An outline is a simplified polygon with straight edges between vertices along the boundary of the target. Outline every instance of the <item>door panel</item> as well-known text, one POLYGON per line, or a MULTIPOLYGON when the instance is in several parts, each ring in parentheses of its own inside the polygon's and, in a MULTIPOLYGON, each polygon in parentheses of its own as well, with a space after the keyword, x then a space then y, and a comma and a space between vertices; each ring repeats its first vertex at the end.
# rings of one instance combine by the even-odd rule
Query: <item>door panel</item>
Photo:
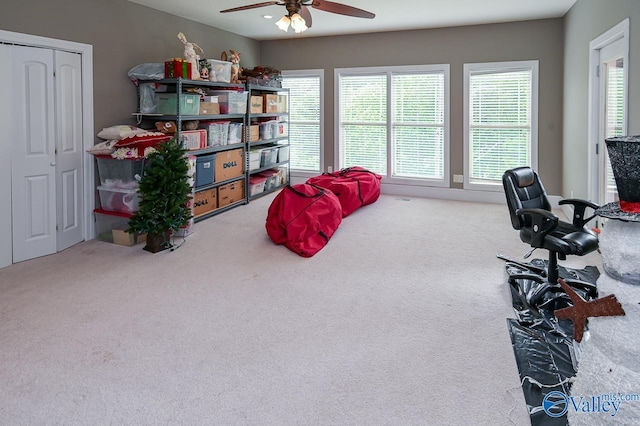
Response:
POLYGON ((56 118, 56 145, 57 149, 56 166, 56 191, 58 230, 57 251, 62 250, 82 241, 83 237, 83 201, 82 162, 84 153, 82 147, 82 128, 81 59, 80 55, 61 51, 55 51, 55 62, 56 76, 55 80, 56 118))
POLYGON ((53 73, 53 52, 49 50, 14 46, 12 53, 13 116, 12 149, 12 183, 13 261, 16 262, 56 252, 55 169, 55 137, 53 73))

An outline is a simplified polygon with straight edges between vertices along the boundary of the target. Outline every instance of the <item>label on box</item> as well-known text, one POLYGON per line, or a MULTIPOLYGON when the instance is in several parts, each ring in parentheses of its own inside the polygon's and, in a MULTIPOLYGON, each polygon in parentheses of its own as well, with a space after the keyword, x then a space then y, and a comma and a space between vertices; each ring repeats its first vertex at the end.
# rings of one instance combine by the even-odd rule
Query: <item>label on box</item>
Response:
POLYGON ((220 182, 241 176, 244 171, 244 152, 242 148, 228 151, 225 151, 217 153, 215 163, 215 181, 220 182))
POLYGON ((220 107, 219 103, 215 102, 200 102, 199 107, 199 111, 200 115, 219 115, 220 113, 220 107))

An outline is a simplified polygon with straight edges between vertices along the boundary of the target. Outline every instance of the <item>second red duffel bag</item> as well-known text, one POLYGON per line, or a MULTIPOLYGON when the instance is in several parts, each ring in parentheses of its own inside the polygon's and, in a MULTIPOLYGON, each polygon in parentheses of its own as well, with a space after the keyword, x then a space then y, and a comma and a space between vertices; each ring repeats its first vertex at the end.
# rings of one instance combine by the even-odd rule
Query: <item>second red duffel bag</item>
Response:
POLYGON ((274 198, 269 208, 266 223, 266 229, 269 236, 275 244, 281 244, 303 257, 311 257, 323 248, 328 242, 342 221, 342 209, 337 196, 328 190, 308 184, 298 184, 286 187, 274 198))
POLYGON ((357 166, 343 169, 330 173, 326 173, 308 179, 306 183, 328 189, 337 195, 342 207, 343 217, 346 217, 354 211, 361 207, 375 202, 380 197, 380 186, 381 176, 362 167, 357 166))

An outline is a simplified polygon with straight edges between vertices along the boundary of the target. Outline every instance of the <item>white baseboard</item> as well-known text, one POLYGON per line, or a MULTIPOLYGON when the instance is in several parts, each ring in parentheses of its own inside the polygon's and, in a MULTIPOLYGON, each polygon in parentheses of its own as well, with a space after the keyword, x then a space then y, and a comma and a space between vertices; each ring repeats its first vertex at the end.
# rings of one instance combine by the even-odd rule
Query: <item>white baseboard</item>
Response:
MULTIPOLYGON (((446 200, 500 204, 505 204, 505 194, 501 191, 485 191, 467 190, 452 188, 442 188, 421 186, 409 185, 398 185, 382 183, 381 190, 382 194, 414 197, 444 199, 446 200)), ((559 196, 551 195, 549 199, 553 209, 559 208, 558 202, 563 198, 559 196)), ((291 180, 292 184, 305 183, 308 177, 299 177, 291 176, 291 180)), ((566 206, 562 206, 563 212, 570 217, 572 216, 571 208, 566 206)))

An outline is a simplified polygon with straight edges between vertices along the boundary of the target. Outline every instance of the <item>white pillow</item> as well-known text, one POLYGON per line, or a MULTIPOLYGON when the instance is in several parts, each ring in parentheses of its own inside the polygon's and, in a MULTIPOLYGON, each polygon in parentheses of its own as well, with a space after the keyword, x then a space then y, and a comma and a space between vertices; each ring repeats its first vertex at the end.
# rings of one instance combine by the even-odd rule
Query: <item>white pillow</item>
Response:
POLYGON ((143 133, 148 131, 134 126, 126 125, 116 125, 107 128, 103 128, 97 135, 99 138, 106 140, 117 140, 132 136, 138 134, 143 133))

